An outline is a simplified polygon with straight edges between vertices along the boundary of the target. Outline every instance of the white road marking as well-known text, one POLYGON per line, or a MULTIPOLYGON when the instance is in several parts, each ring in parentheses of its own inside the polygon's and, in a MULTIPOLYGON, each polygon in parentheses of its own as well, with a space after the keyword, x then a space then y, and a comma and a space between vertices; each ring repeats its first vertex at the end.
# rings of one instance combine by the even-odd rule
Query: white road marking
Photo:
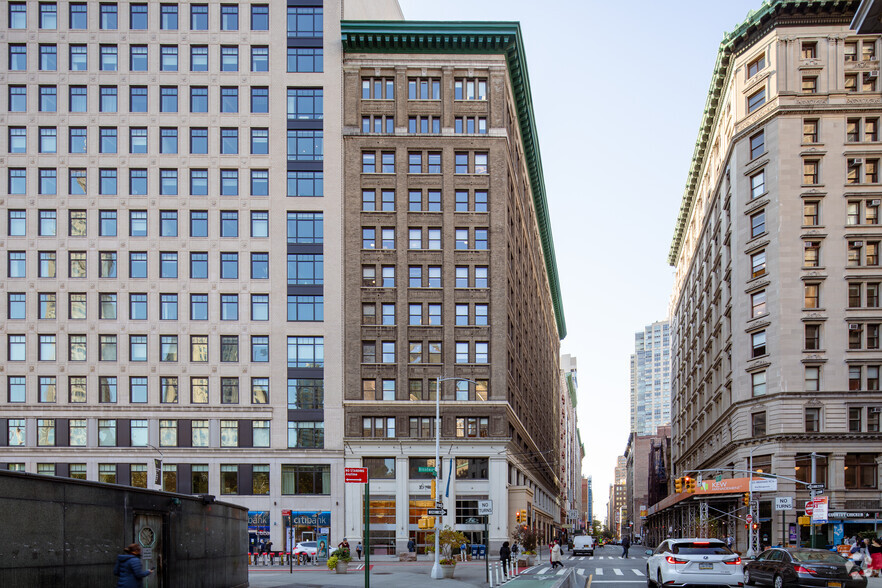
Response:
POLYGON ((620 568, 614 568, 614 573, 619 576, 624 575, 620 568))
POLYGON ((603 575, 603 568, 596 568, 595 573, 596 575, 601 576, 603 575))
POLYGON ((639 570, 635 569, 630 570, 635 574, 639 576, 644 576, 644 573, 639 570))

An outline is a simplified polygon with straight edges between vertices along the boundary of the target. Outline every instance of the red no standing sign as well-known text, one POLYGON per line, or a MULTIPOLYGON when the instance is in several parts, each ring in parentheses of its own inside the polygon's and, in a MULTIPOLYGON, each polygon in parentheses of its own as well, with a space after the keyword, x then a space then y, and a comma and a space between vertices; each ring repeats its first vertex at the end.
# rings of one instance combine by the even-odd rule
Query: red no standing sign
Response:
POLYGON ((345 483, 368 483, 368 468, 353 468, 349 467, 345 469, 344 480, 345 478, 345 483))

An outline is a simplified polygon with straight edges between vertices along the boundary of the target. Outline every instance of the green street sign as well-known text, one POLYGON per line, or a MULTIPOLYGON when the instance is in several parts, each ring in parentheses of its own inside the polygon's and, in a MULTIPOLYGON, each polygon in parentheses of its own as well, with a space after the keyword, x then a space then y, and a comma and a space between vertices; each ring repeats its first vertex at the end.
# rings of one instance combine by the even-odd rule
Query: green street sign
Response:
POLYGON ((436 471, 434 467, 418 467, 418 472, 421 473, 430 473, 434 474, 435 472, 436 471))
POLYGON ((723 475, 719 474, 715 477, 715 481, 717 482, 721 482, 722 480, 722 476, 723 475))

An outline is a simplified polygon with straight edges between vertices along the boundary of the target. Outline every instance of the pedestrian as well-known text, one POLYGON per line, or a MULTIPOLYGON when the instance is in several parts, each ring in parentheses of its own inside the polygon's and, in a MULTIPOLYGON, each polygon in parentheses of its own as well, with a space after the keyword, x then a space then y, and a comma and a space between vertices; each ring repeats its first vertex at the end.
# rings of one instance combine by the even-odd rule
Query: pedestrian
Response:
POLYGON ((363 549, 360 540, 357 544, 356 549, 358 559, 361 560, 362 551, 363 549))
POLYGON ((559 566, 563 567, 560 544, 556 541, 554 541, 551 550, 551 564, 553 569, 559 566))
POLYGON ((630 540, 628 536, 624 536, 621 543, 623 548, 622 558, 628 558, 628 552, 630 545, 630 540))
POLYGON ((868 569, 872 570, 871 577, 879 577, 882 570, 882 540, 878 537, 873 537, 869 542, 867 549, 870 560, 868 565, 868 569))
POLYGON ((727 547, 731 550, 732 547, 734 542, 733 538, 730 533, 730 535, 728 535, 726 539, 726 543, 727 547))
POLYGON ((350 545, 345 537, 344 537, 342 541, 338 544, 338 548, 343 549, 348 553, 350 550, 350 545))
POLYGON ((465 562, 467 558, 467 546, 466 542, 462 542, 460 546, 460 551, 461 561, 465 562))
POLYGON ((146 577, 154 571, 153 569, 145 571, 143 570, 140 557, 141 549, 138 544, 134 543, 126 547, 123 554, 118 555, 113 570, 113 574, 120 577, 117 583, 117 588, 140 588, 142 585, 142 578, 146 577))
POLYGON ((413 538, 412 537, 407 541, 407 546, 408 552, 413 553, 415 550, 415 542, 413 538))
POLYGON ((509 542, 505 541, 502 545, 500 549, 500 560, 502 563, 503 573, 507 575, 510 566, 512 551, 509 546, 509 542))
POLYGON ((265 549, 266 557, 270 565, 273 563, 272 542, 270 539, 265 545, 265 549))
POLYGON ((515 541, 511 546, 510 550, 511 552, 511 558, 515 561, 517 561, 518 554, 519 548, 518 543, 515 541))

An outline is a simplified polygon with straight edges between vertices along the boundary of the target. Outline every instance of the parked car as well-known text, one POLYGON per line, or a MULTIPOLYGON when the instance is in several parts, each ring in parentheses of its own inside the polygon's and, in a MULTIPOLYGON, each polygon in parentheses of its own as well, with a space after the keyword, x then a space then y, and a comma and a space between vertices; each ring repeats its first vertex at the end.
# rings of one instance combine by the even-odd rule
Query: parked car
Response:
POLYGON ((307 541, 305 542, 298 542, 295 547, 292 553, 296 556, 298 554, 305 554, 307 557, 307 561, 309 561, 314 558, 315 558, 317 550, 317 541, 307 541))
POLYGON ((849 560, 836 553, 820 549, 798 548, 772 548, 761 553, 756 559, 747 561, 744 567, 744 584, 772 584, 775 588, 794 587, 867 588, 867 579, 859 567, 849 560))
POLYGON ((690 585, 741 586, 744 579, 741 558, 729 549, 723 541, 716 539, 698 538, 666 539, 654 550, 648 550, 644 553, 649 556, 646 569, 648 588, 690 585))
POLYGON ((590 535, 580 535, 573 538, 573 545, 571 549, 573 555, 583 555, 585 554, 593 556, 595 545, 594 537, 590 535))

